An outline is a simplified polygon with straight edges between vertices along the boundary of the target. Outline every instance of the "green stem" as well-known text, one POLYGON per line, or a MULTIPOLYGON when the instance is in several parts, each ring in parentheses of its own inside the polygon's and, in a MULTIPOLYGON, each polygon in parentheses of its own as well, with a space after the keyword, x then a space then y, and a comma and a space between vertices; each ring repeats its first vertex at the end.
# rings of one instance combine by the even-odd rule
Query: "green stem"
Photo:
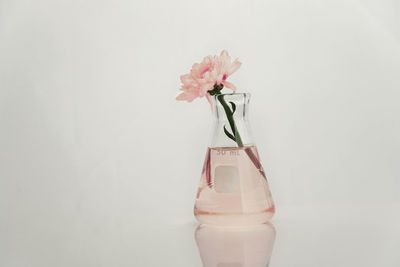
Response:
MULTIPOLYGON (((233 136, 235 140, 233 140, 237 143, 238 147, 242 147, 244 146, 240 135, 233 117, 233 112, 227 103, 224 98, 224 95, 220 94, 220 92, 223 87, 223 85, 221 86, 215 85, 213 90, 208 92, 212 95, 217 95, 217 98, 223 107, 227 117, 233 136)), ((248 147, 244 149, 244 150, 257 169, 258 169, 262 176, 266 179, 266 177, 264 171, 258 158, 249 147, 248 147)))
POLYGON ((243 147, 243 143, 241 139, 241 137, 238 130, 233 117, 233 113, 232 111, 226 102, 224 98, 224 95, 218 95, 217 98, 223 107, 230 125, 234 138, 235 136, 235 141, 239 147, 243 147))

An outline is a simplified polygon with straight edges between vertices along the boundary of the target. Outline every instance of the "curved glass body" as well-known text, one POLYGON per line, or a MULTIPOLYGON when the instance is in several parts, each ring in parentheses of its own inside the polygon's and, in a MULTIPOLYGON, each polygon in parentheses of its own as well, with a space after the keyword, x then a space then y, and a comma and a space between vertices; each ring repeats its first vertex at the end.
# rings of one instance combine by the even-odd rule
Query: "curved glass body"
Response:
POLYGON ((207 151, 195 204, 194 213, 200 223, 227 226, 235 226, 261 224, 269 221, 275 212, 275 208, 265 174, 261 164, 259 155, 256 147, 252 140, 248 118, 248 107, 250 94, 227 94, 213 97, 214 128, 210 146, 207 151))

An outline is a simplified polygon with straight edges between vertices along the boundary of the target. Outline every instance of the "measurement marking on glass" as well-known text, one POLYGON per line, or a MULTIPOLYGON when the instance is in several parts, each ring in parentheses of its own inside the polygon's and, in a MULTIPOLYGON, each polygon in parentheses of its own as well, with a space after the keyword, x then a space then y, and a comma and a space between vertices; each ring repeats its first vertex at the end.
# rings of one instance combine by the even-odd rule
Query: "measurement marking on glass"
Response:
POLYGON ((233 156, 239 156, 239 154, 240 156, 239 151, 230 151, 230 155, 233 156))
POLYGON ((217 150, 217 155, 226 155, 228 152, 230 156, 240 156, 240 155, 239 151, 229 151, 221 150, 217 150))

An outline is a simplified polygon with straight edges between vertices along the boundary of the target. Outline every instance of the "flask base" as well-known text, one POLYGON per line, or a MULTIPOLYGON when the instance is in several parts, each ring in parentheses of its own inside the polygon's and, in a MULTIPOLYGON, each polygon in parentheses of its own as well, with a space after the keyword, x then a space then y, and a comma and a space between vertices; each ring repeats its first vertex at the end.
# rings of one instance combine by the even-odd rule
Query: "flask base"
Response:
POLYGON ((224 213, 206 212, 199 210, 196 207, 194 210, 194 214, 197 220, 202 224, 221 226, 233 227, 244 226, 257 225, 269 222, 273 216, 275 212, 275 207, 271 206, 270 208, 259 212, 249 213, 224 213))

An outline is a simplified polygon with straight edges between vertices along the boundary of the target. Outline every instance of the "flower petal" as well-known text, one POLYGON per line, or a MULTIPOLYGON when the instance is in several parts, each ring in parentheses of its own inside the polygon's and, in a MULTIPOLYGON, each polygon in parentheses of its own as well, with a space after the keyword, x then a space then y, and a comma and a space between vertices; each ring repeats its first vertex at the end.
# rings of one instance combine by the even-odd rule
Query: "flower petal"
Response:
POLYGON ((224 86, 227 88, 229 88, 233 90, 234 91, 236 91, 236 86, 234 84, 227 81, 223 81, 224 86))
POLYGON ((179 94, 176 98, 176 100, 181 101, 187 100, 187 95, 184 93, 179 94))
POLYGON ((209 93, 207 93, 206 96, 206 98, 210 105, 211 109, 212 112, 213 110, 213 105, 211 97, 209 93))
POLYGON ((220 58, 221 57, 225 59, 228 58, 230 61, 230 57, 228 52, 224 49, 220 54, 220 58))
POLYGON ((236 71, 241 65, 241 61, 240 63, 238 60, 237 58, 230 66, 228 69, 228 73, 226 74, 230 75, 236 71))
POLYGON ((191 80, 190 74, 183 74, 185 75, 181 75, 180 78, 181 82, 184 84, 189 83, 191 80))

